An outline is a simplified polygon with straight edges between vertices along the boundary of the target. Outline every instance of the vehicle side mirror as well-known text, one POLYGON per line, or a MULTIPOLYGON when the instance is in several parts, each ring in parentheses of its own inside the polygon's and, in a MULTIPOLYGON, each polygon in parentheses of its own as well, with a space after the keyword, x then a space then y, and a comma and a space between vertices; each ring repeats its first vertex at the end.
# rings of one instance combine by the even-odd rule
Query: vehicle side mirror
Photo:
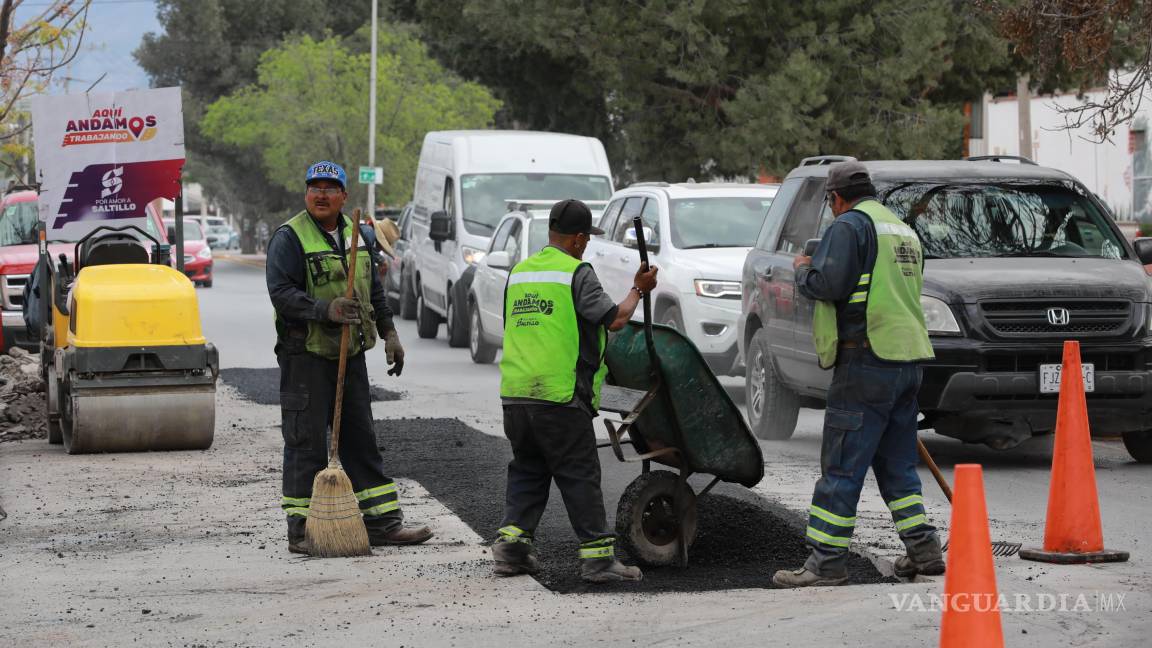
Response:
POLYGON ((1137 257, 1141 263, 1147 265, 1152 263, 1152 237, 1135 238, 1133 244, 1137 257))
POLYGON ((441 210, 431 214, 430 218, 429 237, 436 242, 443 242, 452 238, 452 221, 449 215, 445 211, 441 210))
POLYGON ((506 270, 511 267, 511 261, 509 253, 503 250, 494 251, 484 257, 482 263, 493 269, 506 270))
POLYGON ((815 238, 813 239, 808 239, 805 243, 803 250, 803 255, 809 257, 813 256, 820 243, 822 239, 815 238))
MULTIPOLYGON (((650 253, 657 253, 659 249, 659 241, 653 229, 648 227, 644 227, 645 242, 650 253)), ((623 246, 633 249, 638 249, 638 244, 634 228, 629 228, 624 233, 623 246)))

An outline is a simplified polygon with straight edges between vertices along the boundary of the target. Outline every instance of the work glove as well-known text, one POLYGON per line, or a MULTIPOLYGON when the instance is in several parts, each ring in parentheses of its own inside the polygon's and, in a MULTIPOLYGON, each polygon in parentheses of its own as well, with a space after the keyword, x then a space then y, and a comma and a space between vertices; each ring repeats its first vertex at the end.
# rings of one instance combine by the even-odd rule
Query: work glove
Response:
POLYGON ((401 344, 395 329, 389 329, 384 335, 386 358, 388 363, 392 368, 388 370, 388 375, 399 376, 401 375, 404 365, 405 352, 401 344))
POLYGON ((328 319, 332 322, 342 324, 359 324, 361 321, 361 309, 359 301, 354 298, 336 297, 329 304, 327 312, 328 319))

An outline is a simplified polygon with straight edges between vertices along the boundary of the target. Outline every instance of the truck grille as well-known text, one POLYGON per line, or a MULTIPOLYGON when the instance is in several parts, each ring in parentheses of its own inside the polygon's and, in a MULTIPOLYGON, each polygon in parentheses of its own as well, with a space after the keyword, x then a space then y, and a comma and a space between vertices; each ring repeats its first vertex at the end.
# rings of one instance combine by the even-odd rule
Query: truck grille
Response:
MULTIPOLYGON (((984 369, 989 372, 1031 373, 1038 372, 1040 364, 1061 364, 1063 355, 1059 349, 1048 352, 1034 353, 989 354, 984 357, 984 369)), ((1119 353, 1094 353, 1086 350, 1082 356, 1082 362, 1093 364, 1097 372, 1118 371, 1131 371, 1136 369, 1136 356, 1133 352, 1119 353)))
POLYGON ((4 310, 21 310, 23 302, 25 286, 29 280, 29 275, 2 275, 0 281, 0 298, 2 298, 2 305, 4 310))
POLYGON ((1131 320, 1132 302, 1124 300, 1097 300, 1038 299, 1023 301, 984 300, 979 303, 981 315, 992 331, 1002 337, 1050 337, 1057 338, 1080 337, 1099 337, 1120 334, 1125 330, 1131 320), (1058 317, 1051 318, 1049 312, 1052 308, 1059 310, 1058 317))

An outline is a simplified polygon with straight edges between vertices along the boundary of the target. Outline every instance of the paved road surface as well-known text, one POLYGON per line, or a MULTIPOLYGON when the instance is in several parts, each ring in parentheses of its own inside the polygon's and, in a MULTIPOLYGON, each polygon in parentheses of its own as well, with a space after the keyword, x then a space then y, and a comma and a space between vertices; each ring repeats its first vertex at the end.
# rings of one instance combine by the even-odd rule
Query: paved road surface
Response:
MULTIPOLYGON (((318 560, 291 557, 283 548, 283 522, 271 504, 278 492, 279 418, 277 408, 240 401, 228 387, 218 393, 216 444, 207 452, 70 457, 38 440, 0 445, 0 500, 10 516, 0 524, 0 645, 191 645, 214 646, 332 645, 540 645, 543 632, 549 645, 922 646, 937 643, 940 612, 897 610, 897 602, 942 593, 943 580, 792 591, 744 589, 708 593, 555 595, 530 579, 497 580, 489 577, 485 542, 415 480, 402 480, 402 498, 409 517, 431 520, 439 531, 435 542, 420 548, 380 550, 374 558, 318 560)), ((1133 464, 1115 443, 1096 443, 1095 447, 1107 545, 1132 551, 1132 561, 1122 565, 1054 567, 1008 558, 996 560, 999 591, 1034 608, 1067 595, 1066 611, 1005 613, 1002 618, 1009 646, 1144 646, 1152 629, 1152 568, 1147 541, 1150 468, 1133 464), (1099 610, 1105 599, 1115 607, 1123 595, 1122 609, 1099 610), (1081 593, 1088 609, 1071 609, 1081 593)), ((382 352, 370 355, 369 370, 376 384, 406 392, 404 400, 373 404, 377 419, 422 416, 454 417, 485 433, 500 437, 496 366, 473 366, 464 350, 449 349, 443 340, 420 341, 409 321, 398 327, 411 357, 402 379, 388 378, 382 352)), ((985 465, 994 538, 1040 542, 1047 489, 1048 443, 1039 442, 1006 454, 929 437, 929 446, 945 467, 975 460, 985 465)), ((199 290, 205 333, 219 347, 225 367, 272 367, 272 318, 260 268, 220 260, 215 288, 199 290)), ((767 477, 755 491, 801 521, 816 471, 820 421, 818 412, 804 412, 794 440, 763 444, 767 477)), ((884 569, 897 552, 887 516, 872 484, 862 505, 856 547, 884 569)), ((925 490, 932 517, 946 527, 947 506, 930 483, 925 490)), ((739 381, 726 381, 741 402, 739 381)))

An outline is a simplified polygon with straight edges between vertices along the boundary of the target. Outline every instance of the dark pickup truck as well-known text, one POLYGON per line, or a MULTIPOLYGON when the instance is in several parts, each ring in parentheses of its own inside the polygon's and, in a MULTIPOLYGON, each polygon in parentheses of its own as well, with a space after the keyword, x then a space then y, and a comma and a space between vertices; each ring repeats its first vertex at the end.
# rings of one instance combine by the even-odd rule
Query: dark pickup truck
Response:
MULTIPOLYGON (((1152 284, 1142 264, 1152 262, 1152 238, 1128 243, 1095 196, 1071 176, 1021 159, 1009 163, 998 158, 949 161, 866 161, 881 201, 917 231, 924 249, 926 279, 921 302, 937 358, 924 364, 924 380, 919 396, 923 428, 961 440, 1006 449, 1054 429, 1063 341, 1078 339, 1091 391, 1086 396, 1093 435, 1122 435, 1129 453, 1139 462, 1152 462, 1152 284)), ((813 303, 794 288, 792 261, 809 239, 819 238, 833 220, 824 192, 829 164, 850 158, 826 156, 807 159, 788 175, 770 209, 758 242, 744 263, 739 343, 748 367, 746 383, 749 421, 761 439, 787 439, 794 431, 799 406, 822 407, 832 374, 819 368, 812 339, 813 303)))

